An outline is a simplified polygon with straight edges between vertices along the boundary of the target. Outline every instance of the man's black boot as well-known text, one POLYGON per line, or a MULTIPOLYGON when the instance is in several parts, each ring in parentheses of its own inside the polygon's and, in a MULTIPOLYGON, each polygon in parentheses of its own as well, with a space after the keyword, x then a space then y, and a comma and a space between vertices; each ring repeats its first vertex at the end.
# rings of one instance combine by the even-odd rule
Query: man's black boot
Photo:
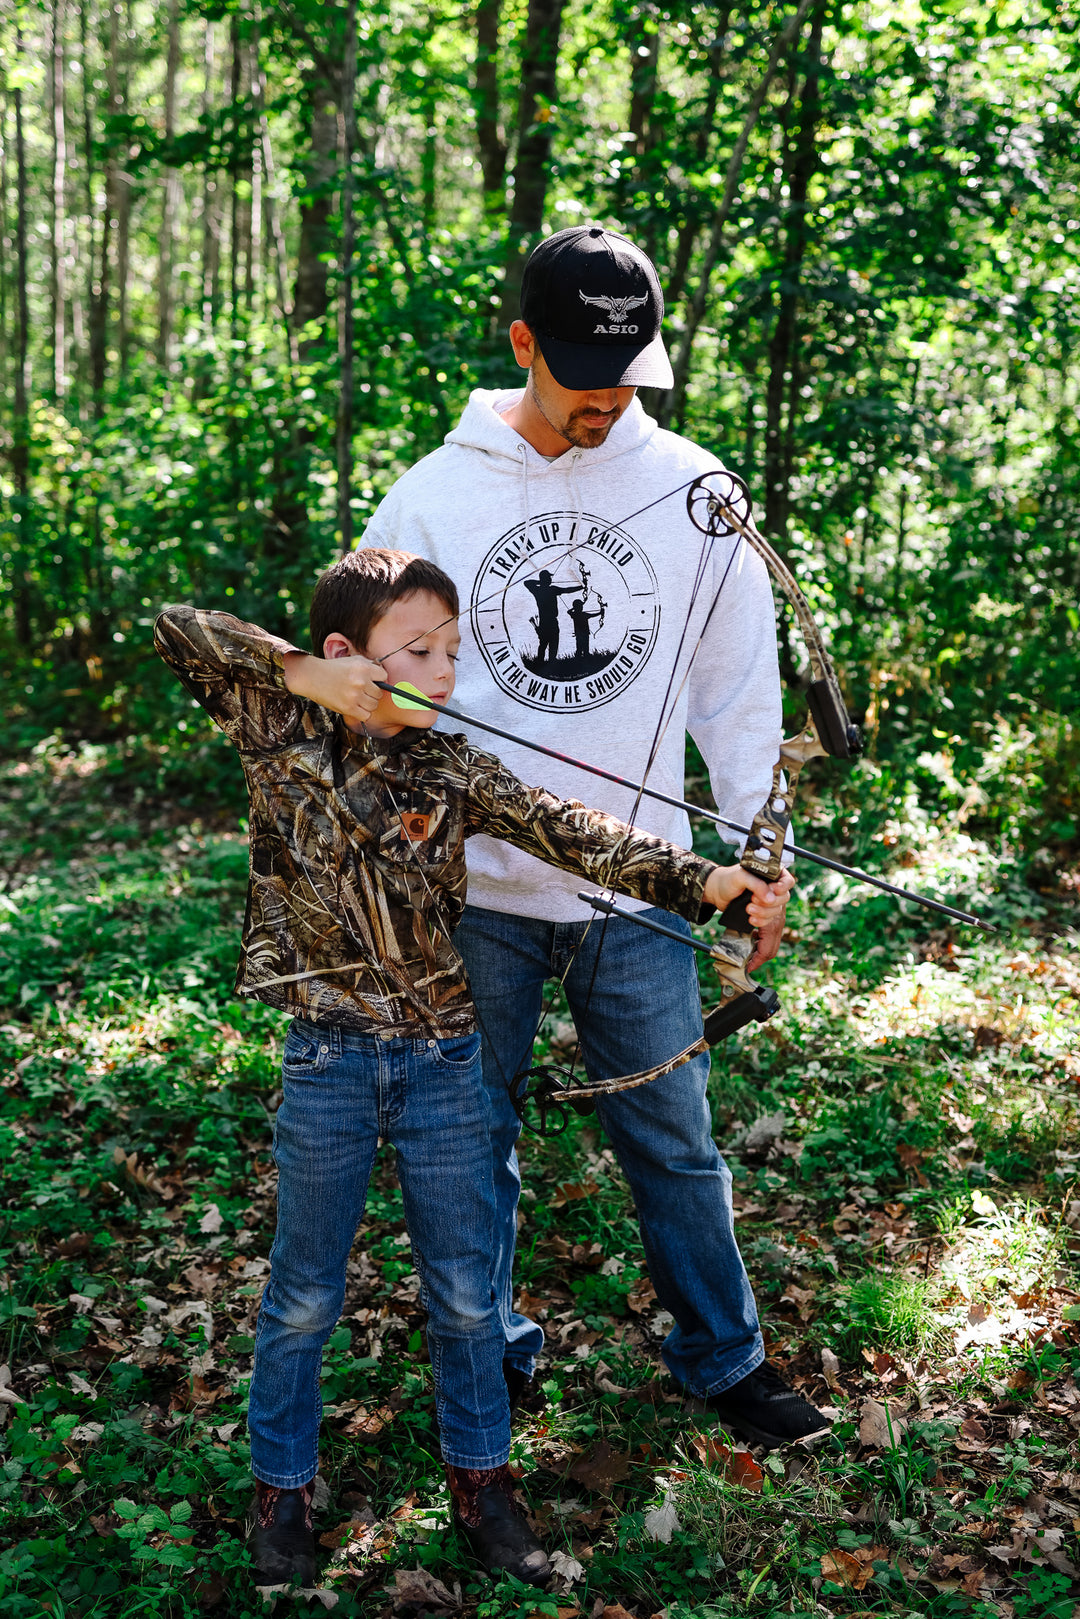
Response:
POLYGON ((722 1393, 706 1397, 705 1404, 719 1415, 725 1426, 738 1436, 771 1449, 792 1442, 821 1440, 831 1432, 829 1423, 820 1411, 796 1392, 768 1364, 763 1364, 722 1393))
POLYGON ((313 1480, 305 1486, 295 1489, 279 1489, 256 1480, 255 1522, 246 1542, 255 1564, 254 1582, 260 1587, 294 1585, 311 1588, 315 1583, 315 1544, 312 1519, 313 1480))
POLYGON ((513 1479, 508 1466, 482 1470, 447 1467, 447 1475, 454 1508, 454 1520, 478 1559, 489 1572, 504 1570, 522 1582, 538 1586, 544 1585, 552 1575, 553 1568, 542 1545, 532 1532, 513 1500, 513 1479))

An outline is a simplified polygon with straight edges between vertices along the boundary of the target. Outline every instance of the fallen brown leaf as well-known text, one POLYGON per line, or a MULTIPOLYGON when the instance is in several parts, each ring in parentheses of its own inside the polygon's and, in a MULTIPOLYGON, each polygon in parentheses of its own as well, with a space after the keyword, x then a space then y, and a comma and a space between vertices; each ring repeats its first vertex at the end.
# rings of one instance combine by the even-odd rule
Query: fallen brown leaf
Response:
POLYGON ((901 1421, 896 1404, 888 1406, 869 1398, 864 1401, 860 1415, 859 1440, 866 1448, 893 1449, 905 1430, 905 1424, 901 1421))
POLYGON ((652 1303, 657 1297, 655 1290, 649 1278, 644 1275, 633 1287, 627 1296, 626 1301, 628 1308, 635 1313, 640 1313, 652 1303))
POLYGON ((873 1577, 874 1571, 870 1562, 866 1562, 839 1547, 821 1556, 821 1573, 823 1578, 837 1585, 859 1591, 863 1590, 873 1577))
POLYGON ((62 1256, 68 1258, 87 1252, 91 1244, 91 1238, 87 1233, 77 1232, 72 1234, 57 1245, 57 1251, 62 1256))
POLYGON ((538 1296, 532 1295, 523 1287, 519 1292, 515 1308, 521 1314, 533 1319, 541 1319, 548 1314, 548 1303, 538 1296))
POLYGON ((350 1519, 321 1534, 319 1538, 319 1544, 328 1549, 335 1550, 351 1538, 354 1526, 352 1520, 350 1519))
POLYGON ((578 1458, 568 1470, 568 1476, 589 1489, 602 1494, 608 1494, 614 1486, 628 1475, 631 1470, 631 1458, 629 1454, 615 1451, 608 1441, 601 1439, 585 1455, 578 1458))
POLYGON ((430 1611, 443 1612, 454 1612, 460 1605, 452 1592, 439 1580, 428 1571, 419 1566, 411 1570, 395 1570, 395 1586, 392 1592, 395 1607, 404 1606, 422 1607, 430 1611))
POLYGON ((729 1482, 741 1486, 754 1493, 759 1493, 763 1486, 763 1472, 749 1451, 731 1449, 713 1436, 695 1434, 691 1436, 691 1446, 704 1467, 717 1472, 729 1482))
POLYGON ((383 1406, 376 1412, 368 1412, 363 1406, 352 1414, 342 1430, 347 1437, 356 1437, 361 1435, 375 1436, 392 1423, 395 1414, 387 1407, 383 1406))
POLYGON ((591 1179, 579 1183, 567 1182, 557 1184, 555 1188, 555 1195, 551 1200, 549 1206, 553 1209, 557 1209, 563 1206, 569 1201, 582 1199, 591 1195, 599 1190, 598 1183, 591 1179))

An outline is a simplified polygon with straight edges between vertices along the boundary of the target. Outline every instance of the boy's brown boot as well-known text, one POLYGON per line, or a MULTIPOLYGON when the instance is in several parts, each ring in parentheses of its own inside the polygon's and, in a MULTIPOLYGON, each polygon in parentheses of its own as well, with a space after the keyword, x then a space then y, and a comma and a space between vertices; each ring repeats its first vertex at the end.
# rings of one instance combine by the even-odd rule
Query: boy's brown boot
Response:
POLYGON ((554 1572, 542 1545, 530 1529, 513 1499, 513 1479, 507 1465, 492 1469, 466 1469, 449 1466, 447 1472, 456 1523, 468 1541, 475 1555, 489 1572, 504 1570, 522 1582, 538 1586, 544 1585, 554 1572))
POLYGON ((296 1585, 307 1588, 315 1586, 315 1546, 312 1517, 312 1504, 315 1480, 298 1489, 281 1489, 256 1481, 255 1519, 246 1543, 255 1563, 255 1583, 259 1587, 296 1585))

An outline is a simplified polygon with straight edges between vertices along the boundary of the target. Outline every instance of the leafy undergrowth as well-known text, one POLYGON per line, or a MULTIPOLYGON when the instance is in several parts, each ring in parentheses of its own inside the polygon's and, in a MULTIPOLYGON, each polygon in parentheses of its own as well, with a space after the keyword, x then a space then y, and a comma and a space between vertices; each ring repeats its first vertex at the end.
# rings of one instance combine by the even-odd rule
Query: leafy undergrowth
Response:
MULTIPOLYGON (((627 1191, 594 1121, 576 1119, 566 1137, 524 1141, 520 1283, 549 1340, 538 1392, 514 1431, 523 1492, 561 1570, 553 1594, 480 1580, 449 1527, 419 1304, 391 1159, 381 1157, 350 1270, 345 1312, 326 1353, 319 1523, 325 1560, 320 1601, 340 1614, 704 1619, 739 1614, 922 1615, 1073 1619, 1078 1590, 1080 1262, 1076 933, 1068 934, 1068 893, 1041 897, 1000 879, 995 905, 1012 930, 987 940, 918 924, 882 902, 810 885, 793 923, 798 946, 777 970, 785 1014, 716 1054, 716 1129, 735 1177, 738 1228, 775 1362, 835 1419, 832 1450, 765 1456, 737 1448, 665 1378, 658 1352, 669 1323, 650 1288, 627 1191)), ((243 1421, 254 1324, 273 1227, 274 1181, 269 1146, 283 1019, 230 997, 246 869, 243 833, 141 796, 86 755, 10 768, 0 783, 0 1046, 2 1199, 0 1601, 5 1616, 257 1615, 242 1542, 250 1489, 243 1421)), ((941 872, 978 873, 985 854, 954 841, 931 850, 941 872)))

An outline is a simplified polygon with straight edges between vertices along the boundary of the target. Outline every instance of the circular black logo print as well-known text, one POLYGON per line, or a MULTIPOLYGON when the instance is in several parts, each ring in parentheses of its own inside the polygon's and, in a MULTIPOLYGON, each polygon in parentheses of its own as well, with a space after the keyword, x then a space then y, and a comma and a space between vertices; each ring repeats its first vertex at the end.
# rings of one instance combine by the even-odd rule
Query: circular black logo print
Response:
POLYGON ((527 535, 521 523, 506 533, 491 549, 477 577, 470 614, 474 635, 496 682, 521 702, 534 708, 585 711, 610 701, 637 678, 654 648, 660 620, 659 593, 651 564, 634 539, 624 531, 589 515, 556 511, 532 518, 527 535))

